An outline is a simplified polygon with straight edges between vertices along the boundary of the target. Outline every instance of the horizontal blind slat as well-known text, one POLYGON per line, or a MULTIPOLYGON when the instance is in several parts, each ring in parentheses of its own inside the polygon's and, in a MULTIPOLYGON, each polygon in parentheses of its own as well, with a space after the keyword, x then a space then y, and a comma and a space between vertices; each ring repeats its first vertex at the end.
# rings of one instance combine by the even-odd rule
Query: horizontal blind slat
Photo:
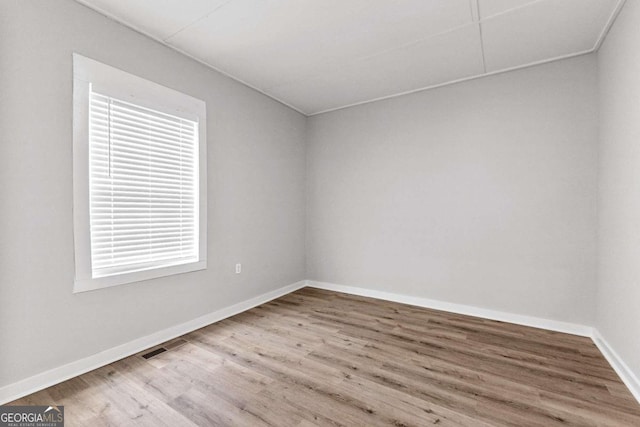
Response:
MULTIPOLYGON (((108 157, 104 159, 97 159, 96 166, 104 168, 110 167, 111 172, 118 170, 125 172, 130 172, 156 174, 163 176, 186 176, 193 177, 194 173, 188 162, 181 162, 173 165, 164 163, 157 163, 154 158, 145 160, 141 159, 135 159, 123 158, 117 155, 112 155, 110 161, 108 157)), ((108 172, 108 168, 107 170, 102 172, 108 172)))
POLYGON ((139 178, 134 179, 133 177, 128 178, 113 177, 110 179, 98 178, 92 175, 92 184, 101 185, 105 185, 109 184, 115 186, 136 186, 139 188, 145 188, 149 191, 161 190, 164 187, 182 191, 182 187, 184 187, 181 182, 174 182, 162 179, 148 179, 146 180, 139 178))
POLYGON ((181 153, 183 157, 189 157, 193 155, 194 150, 190 146, 178 144, 178 142, 172 143, 172 141, 156 141, 143 134, 139 135, 106 130, 104 131, 98 130, 94 132, 96 141, 96 147, 107 147, 111 150, 134 149, 139 150, 146 154, 152 153, 158 156, 164 155, 166 157, 180 157, 181 153))
MULTIPOLYGON (((109 144, 98 143, 93 146, 91 157, 94 161, 104 161, 109 159, 110 157, 115 156, 123 160, 142 160, 149 161, 150 154, 148 149, 139 145, 131 146, 123 144, 119 144, 115 147, 109 144)), ((194 154, 185 150, 181 152, 174 152, 170 153, 155 151, 153 153, 153 161, 159 163, 164 163, 170 166, 173 165, 192 164, 194 160, 194 154)))
POLYGON ((181 157, 188 160, 193 161, 194 149, 184 146, 182 147, 176 144, 172 146, 157 144, 148 140, 149 139, 130 137, 126 138, 122 136, 109 136, 108 131, 103 134, 98 133, 95 137, 95 142, 94 147, 96 153, 105 152, 114 152, 112 151, 127 153, 141 154, 148 156, 151 150, 153 150, 153 156, 162 159, 175 160, 181 157))
POLYGON ((112 108, 117 109, 127 109, 139 115, 148 115, 156 120, 160 120, 172 123, 180 121, 187 123, 195 123, 194 121, 147 108, 103 95, 96 92, 92 92, 92 102, 98 103, 96 105, 108 106, 109 102, 112 102, 112 108))
MULTIPOLYGON (((110 112, 107 105, 106 105, 95 108, 93 116, 97 121, 105 123, 112 119, 135 127, 148 125, 150 122, 148 118, 120 111, 113 108, 110 112)), ((185 135, 189 135, 193 136, 195 133, 195 127, 186 125, 180 122, 163 122, 159 120, 154 120, 152 123, 154 124, 156 129, 166 131, 170 134, 185 135)))
POLYGON ((193 242, 186 241, 183 243, 180 241, 176 241, 172 242, 158 242, 150 243, 146 242, 137 244, 113 246, 110 247, 104 246, 94 248, 96 258, 107 257, 112 259, 136 253, 147 253, 151 254, 172 251, 191 251, 193 247, 193 242))
POLYGON ((96 165, 96 169, 92 171, 92 176, 98 179, 107 179, 111 176, 118 176, 119 178, 138 177, 147 177, 152 179, 155 178, 169 181, 182 182, 192 180, 194 177, 192 172, 182 172, 179 170, 171 171, 170 169, 162 170, 161 168, 151 167, 145 169, 137 167, 133 167, 121 166, 123 164, 113 161, 110 168, 109 165, 96 165))
MULTIPOLYGON (((141 185, 129 184, 125 182, 121 182, 114 191, 115 194, 118 191, 130 191, 134 192, 149 191, 148 187, 141 185)), ((153 191, 157 194, 180 194, 181 191, 186 194, 190 194, 194 195, 196 194, 193 190, 189 191, 178 188, 154 188, 153 191)), ((108 182, 103 183, 97 182, 91 184, 103 192, 110 187, 108 182)))
POLYGON ((128 247, 134 245, 144 244, 166 243, 171 244, 183 242, 183 244, 189 244, 193 243, 193 240, 188 240, 182 237, 182 233, 175 233, 171 235, 157 236, 153 239, 149 239, 143 235, 138 238, 120 239, 116 240, 111 238, 107 239, 98 239, 95 243, 96 248, 100 249, 114 247, 128 247))

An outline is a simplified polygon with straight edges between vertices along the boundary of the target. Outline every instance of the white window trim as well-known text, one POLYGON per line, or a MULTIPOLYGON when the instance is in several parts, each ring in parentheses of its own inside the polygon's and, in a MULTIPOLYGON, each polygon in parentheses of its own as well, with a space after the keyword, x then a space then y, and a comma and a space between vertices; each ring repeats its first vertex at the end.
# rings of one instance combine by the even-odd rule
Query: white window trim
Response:
POLYGON ((73 58, 73 169, 75 276, 73 292, 81 292, 199 270, 206 269, 207 243, 207 211, 206 122, 206 105, 203 101, 166 87, 74 53, 73 58), (145 107, 190 119, 198 122, 199 142, 198 164, 199 204, 198 214, 199 234, 199 258, 197 262, 151 269, 96 278, 92 278, 89 206, 90 206, 89 191, 89 94, 91 85, 96 91, 145 107))

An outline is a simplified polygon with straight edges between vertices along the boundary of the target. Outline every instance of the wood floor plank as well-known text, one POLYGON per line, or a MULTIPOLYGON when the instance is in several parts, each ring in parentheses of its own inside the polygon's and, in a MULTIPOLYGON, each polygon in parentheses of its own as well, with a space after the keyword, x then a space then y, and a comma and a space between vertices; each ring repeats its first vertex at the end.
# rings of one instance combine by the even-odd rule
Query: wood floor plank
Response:
POLYGON ((640 406, 589 338, 317 289, 305 288, 157 347, 167 350, 147 359, 137 354, 16 401, 11 404, 64 404, 68 426, 268 426, 299 427, 322 426, 407 426, 540 427, 567 426, 601 427, 640 426, 640 406))

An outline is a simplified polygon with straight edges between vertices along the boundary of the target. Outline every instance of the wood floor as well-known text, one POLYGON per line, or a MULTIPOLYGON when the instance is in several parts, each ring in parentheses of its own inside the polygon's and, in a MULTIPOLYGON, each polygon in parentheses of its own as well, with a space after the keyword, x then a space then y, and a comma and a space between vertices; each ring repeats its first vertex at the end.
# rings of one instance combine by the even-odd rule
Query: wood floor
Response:
POLYGON ((194 426, 227 425, 238 426, 303 426, 326 425, 368 426, 386 425, 399 426, 640 426, 640 407, 590 340, 586 338, 332 292, 307 288, 187 335, 164 346, 169 349, 147 360, 138 354, 24 398, 12 404, 65 404, 66 426, 194 426))

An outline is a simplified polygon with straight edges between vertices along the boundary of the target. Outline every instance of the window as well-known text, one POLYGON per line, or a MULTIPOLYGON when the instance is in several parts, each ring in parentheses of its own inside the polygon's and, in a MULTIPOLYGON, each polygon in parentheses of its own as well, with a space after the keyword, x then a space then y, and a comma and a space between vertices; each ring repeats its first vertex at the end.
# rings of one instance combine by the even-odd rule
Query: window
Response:
POLYGON ((74 218, 76 273, 74 292, 90 290, 206 268, 206 184, 205 103, 199 100, 74 53, 74 218))

